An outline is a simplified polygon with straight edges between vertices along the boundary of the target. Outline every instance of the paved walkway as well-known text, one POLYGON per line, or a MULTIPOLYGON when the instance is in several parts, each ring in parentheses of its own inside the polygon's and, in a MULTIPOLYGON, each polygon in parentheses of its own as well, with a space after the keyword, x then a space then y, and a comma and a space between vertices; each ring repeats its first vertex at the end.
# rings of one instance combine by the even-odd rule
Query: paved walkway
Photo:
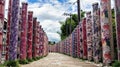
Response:
POLYGON ((31 63, 26 65, 21 65, 21 67, 99 67, 95 65, 94 64, 83 61, 76 58, 73 58, 62 54, 56 53, 48 53, 50 54, 46 57, 42 59, 31 63))

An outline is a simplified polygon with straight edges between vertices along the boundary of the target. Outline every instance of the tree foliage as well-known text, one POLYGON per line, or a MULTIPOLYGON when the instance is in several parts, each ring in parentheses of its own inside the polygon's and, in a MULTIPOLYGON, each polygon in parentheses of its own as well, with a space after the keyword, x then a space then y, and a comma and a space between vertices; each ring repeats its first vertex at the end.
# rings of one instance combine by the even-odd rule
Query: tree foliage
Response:
POLYGON ((48 41, 48 45, 52 45, 56 44, 55 41, 51 42, 53 41, 48 41))
MULTIPOLYGON (((74 29, 78 24, 78 15, 76 14, 72 14, 72 15, 71 19, 70 17, 66 18, 66 20, 62 22, 58 22, 61 24, 62 24, 61 29, 61 33, 59 33, 61 36, 61 40, 62 40, 69 36, 70 34, 70 25, 71 27, 71 31, 75 30, 74 29)), ((85 12, 81 10, 81 19, 82 17, 83 19, 85 12)))

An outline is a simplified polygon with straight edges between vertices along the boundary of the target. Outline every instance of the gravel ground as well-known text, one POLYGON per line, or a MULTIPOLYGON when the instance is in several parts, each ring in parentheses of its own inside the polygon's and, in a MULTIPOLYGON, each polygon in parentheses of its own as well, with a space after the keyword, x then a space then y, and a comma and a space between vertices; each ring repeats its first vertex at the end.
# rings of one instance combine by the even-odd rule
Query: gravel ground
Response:
POLYGON ((42 59, 31 63, 26 65, 21 65, 21 67, 99 67, 101 66, 96 66, 95 64, 80 60, 76 58, 72 58, 72 57, 57 53, 48 53, 50 54, 46 57, 42 59))

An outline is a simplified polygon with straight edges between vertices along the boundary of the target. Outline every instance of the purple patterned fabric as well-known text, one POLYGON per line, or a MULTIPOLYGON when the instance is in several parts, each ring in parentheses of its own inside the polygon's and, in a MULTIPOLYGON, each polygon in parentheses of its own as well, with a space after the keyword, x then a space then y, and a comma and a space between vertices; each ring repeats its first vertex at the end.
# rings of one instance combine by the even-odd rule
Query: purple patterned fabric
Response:
POLYGON ((17 51, 18 37, 18 30, 19 16, 19 0, 14 0, 12 6, 12 14, 11 25, 10 29, 11 27, 10 36, 10 43, 9 56, 9 60, 16 60, 17 58, 17 51))

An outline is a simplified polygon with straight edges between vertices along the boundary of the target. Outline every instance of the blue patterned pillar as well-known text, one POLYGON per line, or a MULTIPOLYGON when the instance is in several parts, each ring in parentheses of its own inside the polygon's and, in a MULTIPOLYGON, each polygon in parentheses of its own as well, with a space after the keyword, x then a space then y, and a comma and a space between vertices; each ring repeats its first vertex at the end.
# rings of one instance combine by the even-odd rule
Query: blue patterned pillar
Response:
POLYGON ((17 51, 18 37, 18 30, 19 16, 19 0, 14 0, 12 6, 12 16, 11 21, 11 25, 10 29, 11 27, 10 36, 10 43, 9 56, 9 60, 16 60, 17 58, 17 51))

